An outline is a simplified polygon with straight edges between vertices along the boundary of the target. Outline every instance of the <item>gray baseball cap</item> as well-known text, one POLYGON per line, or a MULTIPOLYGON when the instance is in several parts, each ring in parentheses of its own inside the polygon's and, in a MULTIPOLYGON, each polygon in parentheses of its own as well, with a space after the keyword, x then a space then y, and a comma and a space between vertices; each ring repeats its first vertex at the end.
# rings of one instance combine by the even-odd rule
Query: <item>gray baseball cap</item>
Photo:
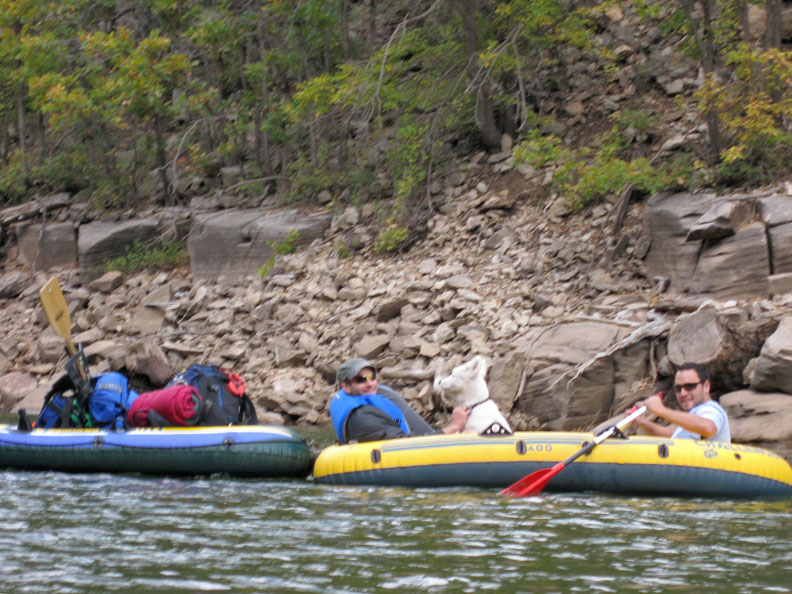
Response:
POLYGON ((357 375, 364 368, 368 367, 376 371, 376 367, 369 361, 363 358, 357 357, 348 360, 341 364, 337 371, 336 376, 340 384, 351 379, 357 375))

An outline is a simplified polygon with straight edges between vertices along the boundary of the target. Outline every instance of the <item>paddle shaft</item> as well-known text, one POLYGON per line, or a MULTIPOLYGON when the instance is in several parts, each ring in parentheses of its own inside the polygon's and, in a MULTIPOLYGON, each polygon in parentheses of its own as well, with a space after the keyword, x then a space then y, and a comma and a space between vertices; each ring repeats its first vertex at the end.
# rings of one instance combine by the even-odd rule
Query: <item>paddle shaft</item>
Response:
POLYGON ((556 464, 549 469, 543 469, 530 474, 501 491, 499 494, 518 497, 539 493, 549 480, 582 455, 590 453, 594 447, 612 435, 615 431, 624 429, 630 422, 645 412, 647 407, 643 406, 634 410, 615 425, 596 436, 592 441, 587 443, 574 454, 565 460, 556 464))
POLYGON ((587 443, 583 448, 562 462, 558 463, 562 468, 573 462, 579 457, 590 452, 594 447, 612 435, 618 430, 622 430, 636 418, 641 415, 646 411, 646 407, 643 406, 635 410, 625 417, 615 425, 610 427, 606 430, 595 437, 592 441, 587 443))

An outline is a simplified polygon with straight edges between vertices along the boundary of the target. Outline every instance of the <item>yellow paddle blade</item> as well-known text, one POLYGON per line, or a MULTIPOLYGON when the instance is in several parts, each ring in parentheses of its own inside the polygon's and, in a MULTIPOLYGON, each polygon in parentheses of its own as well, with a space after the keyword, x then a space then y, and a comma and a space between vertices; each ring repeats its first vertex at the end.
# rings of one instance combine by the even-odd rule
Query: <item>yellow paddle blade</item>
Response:
POLYGON ((57 278, 53 277, 40 289, 40 299, 49 321, 51 325, 57 334, 66 341, 68 350, 70 355, 74 355, 76 351, 71 338, 71 323, 68 308, 57 278))

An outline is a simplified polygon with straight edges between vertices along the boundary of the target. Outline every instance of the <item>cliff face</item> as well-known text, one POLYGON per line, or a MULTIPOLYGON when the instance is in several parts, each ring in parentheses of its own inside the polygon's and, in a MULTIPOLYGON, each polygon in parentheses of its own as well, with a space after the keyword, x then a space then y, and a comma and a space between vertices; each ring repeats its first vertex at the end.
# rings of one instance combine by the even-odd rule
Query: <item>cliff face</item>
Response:
MULTIPOLYGON (((434 196, 437 212, 427 222, 428 234, 402 254, 381 255, 370 248, 381 226, 377 211, 369 205, 337 213, 319 237, 285 255, 275 255, 268 276, 231 274, 215 280, 199 279, 187 269, 130 276, 111 272, 84 284, 76 268, 34 273, 22 266, 0 276, 1 314, 6 333, 0 343, 0 391, 3 411, 38 410, 42 396, 63 368, 63 342, 48 326, 38 301, 38 290, 51 274, 58 274, 72 312, 74 342, 84 345, 93 374, 112 369, 130 373, 141 389, 161 386, 174 373, 192 362, 212 362, 231 368, 242 375, 263 419, 279 423, 325 424, 336 366, 352 355, 368 357, 380 367, 383 381, 394 386, 431 422, 441 425, 453 404, 432 390, 434 376, 479 353, 490 361, 489 390, 515 429, 586 429, 603 422, 647 395, 670 386, 673 366, 691 358, 707 365, 713 373, 713 389, 731 413, 735 440, 768 445, 785 452, 790 441, 788 417, 792 400, 783 370, 789 362, 786 328, 792 297, 782 289, 769 296, 767 276, 755 295, 730 299, 693 292, 669 273, 648 274, 645 259, 657 240, 649 230, 657 198, 632 204, 618 234, 611 233, 616 207, 604 202, 573 215, 545 198, 529 177, 478 159, 459 165, 458 175, 434 196), (757 416, 766 432, 757 432, 757 416), (364 246, 356 251, 338 246, 364 246)), ((703 226, 714 196, 688 196, 677 216, 691 229, 703 226), (691 204, 698 204, 699 217, 690 216, 691 204)), ((206 222, 208 215, 188 210, 146 213, 146 220, 206 222)), ((757 220, 734 218, 736 233, 757 220)), ((789 200, 780 187, 773 200, 789 200)), ((126 233, 130 222, 117 222, 121 234, 126 233)), ((680 265, 683 255, 668 260, 680 265)), ((706 273, 700 259, 697 274, 706 273)))

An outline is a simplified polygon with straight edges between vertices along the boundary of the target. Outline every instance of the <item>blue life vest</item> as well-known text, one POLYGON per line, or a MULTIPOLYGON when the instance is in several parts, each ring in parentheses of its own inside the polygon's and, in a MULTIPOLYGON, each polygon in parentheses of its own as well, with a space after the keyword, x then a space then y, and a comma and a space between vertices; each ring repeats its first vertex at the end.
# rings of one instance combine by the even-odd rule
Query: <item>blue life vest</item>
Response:
POLYGON ((329 412, 338 439, 341 444, 347 443, 344 431, 347 419, 353 410, 361 406, 368 405, 373 406, 381 410, 398 423, 404 434, 409 435, 410 429, 404 416, 398 406, 380 394, 364 395, 350 395, 341 388, 330 401, 329 412))

